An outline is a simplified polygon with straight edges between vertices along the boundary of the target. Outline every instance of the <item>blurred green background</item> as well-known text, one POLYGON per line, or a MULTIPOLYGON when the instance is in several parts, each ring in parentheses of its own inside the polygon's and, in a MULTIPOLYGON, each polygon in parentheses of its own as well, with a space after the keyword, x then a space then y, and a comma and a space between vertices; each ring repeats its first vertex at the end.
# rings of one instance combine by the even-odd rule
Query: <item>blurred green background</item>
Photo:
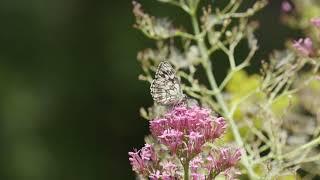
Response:
MULTIPOLYGON (((96 0, 0 0, 0 7, 0 155, 0 162, 1 166, 0 179, 7 180, 62 180, 135 179, 129 164, 127 152, 135 147, 139 148, 144 144, 143 139, 148 132, 148 123, 139 117, 139 107, 152 105, 152 101, 149 92, 149 84, 137 80, 140 69, 139 64, 136 60, 137 51, 154 44, 133 27, 134 20, 131 10, 132 6, 129 0, 108 1, 96 0)), ((254 64, 258 64, 258 59, 266 58, 271 49, 281 49, 287 36, 292 32, 280 24, 279 13, 280 1, 272 1, 268 7, 255 17, 262 22, 257 34, 260 39, 260 50, 257 55, 254 64)), ((155 15, 173 17, 173 23, 186 25, 188 18, 182 11, 167 5, 148 0, 141 0, 145 10, 155 15)))

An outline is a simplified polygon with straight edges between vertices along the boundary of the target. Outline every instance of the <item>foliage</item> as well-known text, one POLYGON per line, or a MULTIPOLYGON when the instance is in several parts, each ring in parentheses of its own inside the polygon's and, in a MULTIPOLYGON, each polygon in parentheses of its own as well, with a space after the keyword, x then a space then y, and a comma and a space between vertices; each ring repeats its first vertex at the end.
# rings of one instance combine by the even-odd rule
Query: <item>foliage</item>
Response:
MULTIPOLYGON (((251 179, 267 179, 296 177, 298 168, 306 171, 310 177, 317 175, 320 171, 319 157, 320 131, 320 95, 319 68, 320 64, 318 48, 319 47, 320 29, 317 25, 320 8, 319 2, 314 0, 287 2, 283 7, 282 20, 292 27, 302 29, 307 38, 302 38, 296 41, 287 43, 287 49, 273 52, 268 60, 261 62, 261 74, 248 74, 246 70, 258 49, 258 42, 254 33, 259 24, 249 19, 268 4, 266 0, 258 0, 245 10, 241 10, 242 1, 231 0, 223 7, 215 7, 214 12, 210 5, 202 8, 202 13, 199 12, 201 0, 158 0, 161 2, 170 4, 182 9, 189 16, 193 31, 189 32, 183 28, 179 28, 166 18, 157 18, 144 12, 140 4, 135 1, 133 12, 136 18, 135 27, 139 29, 148 37, 156 41, 156 48, 146 49, 138 53, 138 59, 141 63, 143 73, 138 77, 142 80, 151 82, 157 66, 161 61, 167 60, 173 64, 182 83, 183 90, 188 96, 198 100, 202 107, 208 107, 225 117, 230 129, 222 140, 224 144, 235 143, 246 151, 241 157, 241 169, 242 177, 247 177, 251 179), (219 69, 212 62, 221 60, 214 58, 216 54, 221 52, 225 54, 228 60, 229 68, 221 83, 217 83, 214 69, 219 69), (240 43, 246 43, 248 48, 247 56, 242 59, 235 55, 240 43)), ((148 109, 141 109, 142 116, 150 120, 160 116, 165 110, 156 104, 148 109)))

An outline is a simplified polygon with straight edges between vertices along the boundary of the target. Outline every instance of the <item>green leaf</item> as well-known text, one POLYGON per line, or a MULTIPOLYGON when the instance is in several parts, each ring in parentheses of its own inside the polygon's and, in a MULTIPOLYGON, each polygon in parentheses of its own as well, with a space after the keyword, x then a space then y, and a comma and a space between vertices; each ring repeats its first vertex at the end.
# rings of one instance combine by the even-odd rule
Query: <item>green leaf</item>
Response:
POLYGON ((233 76, 229 82, 226 87, 227 92, 228 92, 232 95, 232 99, 238 99, 246 95, 254 90, 259 87, 260 81, 260 76, 256 74, 250 75, 246 74, 248 73, 243 70, 239 70, 241 71, 236 72, 233 76))

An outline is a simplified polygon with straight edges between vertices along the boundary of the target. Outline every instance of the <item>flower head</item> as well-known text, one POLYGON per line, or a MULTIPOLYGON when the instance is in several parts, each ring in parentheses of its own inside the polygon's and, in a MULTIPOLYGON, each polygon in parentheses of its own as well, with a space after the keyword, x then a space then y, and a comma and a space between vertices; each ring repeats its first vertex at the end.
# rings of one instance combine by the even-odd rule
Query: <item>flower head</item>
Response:
POLYGON ((162 164, 162 179, 174 179, 179 176, 177 172, 178 172, 178 168, 176 164, 170 161, 167 161, 162 164))
POLYGON ((217 117, 213 116, 208 108, 203 108, 196 105, 191 107, 187 106, 185 103, 174 107, 161 117, 150 121, 150 130, 157 143, 164 145, 160 151, 155 151, 154 146, 150 144, 145 144, 145 146, 138 151, 129 152, 129 159, 133 170, 140 176, 154 180, 162 179, 167 180, 181 179, 186 164, 189 164, 190 177, 194 180, 204 180, 210 177, 222 174, 229 179, 234 179, 238 173, 235 169, 231 169, 240 160, 241 154, 239 149, 227 148, 218 148, 208 153, 202 149, 207 142, 213 143, 214 140, 222 136, 226 129, 226 122, 223 117, 217 117), (177 157, 181 160, 181 164, 177 161, 177 157), (166 155, 162 156, 164 152, 166 155))
POLYGON ((191 176, 193 180, 206 180, 206 176, 204 174, 198 173, 191 173, 191 176))
POLYGON ((151 173, 150 174, 149 176, 150 180, 160 180, 162 176, 160 171, 159 170, 155 170, 151 173))
POLYGON ((129 152, 129 160, 132 167, 132 170, 139 174, 143 175, 147 175, 149 169, 152 164, 153 163, 157 161, 157 158, 155 152, 153 148, 150 144, 145 144, 145 145, 141 150, 137 151, 136 148, 133 152, 129 152))
POLYGON ((212 122, 212 128, 210 133, 209 134, 210 137, 214 139, 217 138, 218 138, 225 132, 227 125, 226 127, 226 122, 224 118, 222 117, 220 117, 216 119, 214 120, 216 121, 212 122))
POLYGON ((203 161, 201 157, 197 156, 198 157, 193 158, 189 165, 191 174, 193 180, 205 180, 206 178, 205 174, 204 174, 200 172, 199 172, 202 167, 203 163, 203 161))
POLYGON ((144 160, 143 160, 139 154, 139 151, 135 150, 133 151, 135 152, 130 152, 128 153, 130 157, 129 158, 130 163, 132 167, 132 170, 139 174, 144 174, 146 170, 147 165, 146 164, 144 160))
POLYGON ((167 129, 169 130, 164 130, 163 134, 157 137, 161 140, 159 141, 169 147, 170 150, 175 154, 178 148, 182 145, 183 137, 183 133, 177 130, 173 129, 167 129))
POLYGON ((193 173, 197 173, 198 169, 202 167, 201 166, 203 162, 202 158, 198 156, 197 156, 191 160, 189 165, 190 167, 191 172, 193 173))
POLYGON ((220 148, 222 149, 217 149, 213 154, 201 155, 197 156, 190 161, 190 171, 193 178, 198 180, 202 179, 206 179, 206 177, 216 176, 220 174, 222 174, 229 180, 234 179, 241 173, 235 167, 236 163, 240 160, 241 156, 241 154, 240 149, 226 148, 220 148))
POLYGON ((206 108, 202 108, 198 106, 188 107, 185 105, 181 105, 175 107, 170 111, 165 114, 163 118, 155 119, 150 122, 150 128, 152 135, 160 140, 160 142, 167 146, 173 153, 180 152, 188 152, 189 156, 194 156, 200 152, 203 145, 207 142, 211 142, 215 139, 220 137, 224 132, 226 128, 225 120, 221 117, 217 118, 211 115, 211 111, 206 108))
POLYGON ((286 13, 290 12, 293 8, 290 2, 289 2, 285 0, 285 2, 284 0, 281 4, 281 10, 286 13))
POLYGON ((309 56, 313 55, 314 52, 312 40, 309 38, 304 38, 306 39, 301 38, 297 41, 294 41, 293 46, 301 55, 305 56, 309 56))
POLYGON ((156 153, 154 151, 153 147, 149 144, 145 144, 145 145, 141 150, 140 155, 141 153, 141 157, 143 160, 150 161, 156 161, 157 159, 156 153))
POLYGON ((227 148, 222 148, 216 152, 216 153, 213 158, 214 160, 212 161, 213 163, 214 170, 218 172, 222 172, 236 165, 237 163, 241 158, 241 153, 240 149, 234 149, 229 147, 227 148))
POLYGON ((189 142, 188 146, 189 150, 188 148, 189 153, 190 153, 194 152, 198 154, 201 150, 202 145, 205 143, 204 135, 200 134, 202 133, 196 132, 190 132, 189 136, 188 134, 189 142))
POLYGON ((313 18, 310 20, 311 24, 318 28, 320 28, 320 17, 315 17, 317 18, 313 18))

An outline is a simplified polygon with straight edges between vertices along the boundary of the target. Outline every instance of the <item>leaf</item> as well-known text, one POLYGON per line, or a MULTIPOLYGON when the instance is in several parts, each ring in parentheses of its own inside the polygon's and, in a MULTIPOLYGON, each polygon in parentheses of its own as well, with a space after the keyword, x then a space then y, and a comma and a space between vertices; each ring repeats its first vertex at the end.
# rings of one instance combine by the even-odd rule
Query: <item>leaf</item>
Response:
POLYGON ((282 96, 278 98, 273 102, 272 107, 271 107, 273 112, 277 115, 282 115, 288 107, 293 105, 297 104, 298 100, 296 96, 290 95, 292 96, 282 96))
POLYGON ((246 74, 248 73, 243 70, 239 70, 241 71, 236 72, 233 76, 229 82, 226 87, 227 92, 228 92, 232 95, 232 99, 238 99, 246 95, 254 90, 259 87, 261 81, 260 80, 260 76, 256 74, 250 75, 246 74))

